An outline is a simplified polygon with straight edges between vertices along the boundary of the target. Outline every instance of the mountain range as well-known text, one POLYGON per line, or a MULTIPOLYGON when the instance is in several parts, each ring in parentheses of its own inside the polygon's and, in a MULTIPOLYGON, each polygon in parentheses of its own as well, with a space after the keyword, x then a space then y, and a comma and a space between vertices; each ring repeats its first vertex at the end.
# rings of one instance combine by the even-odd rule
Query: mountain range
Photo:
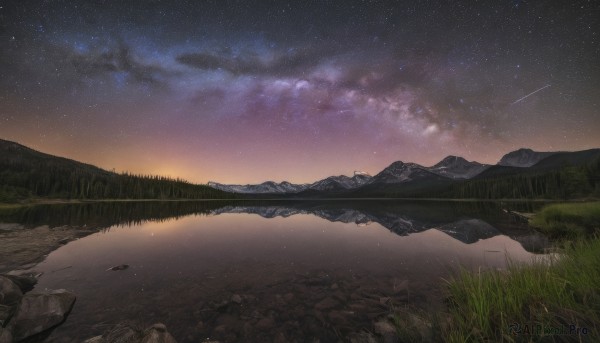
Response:
POLYGON ((505 154, 496 165, 487 165, 455 156, 449 156, 433 166, 427 167, 414 163, 395 161, 374 176, 358 171, 351 176, 333 176, 307 184, 268 181, 257 185, 227 185, 211 182, 207 185, 192 184, 183 180, 156 176, 133 175, 128 173, 119 174, 80 162, 39 152, 16 143, 0 139, 0 202, 11 202, 34 198, 73 199, 205 199, 318 198, 444 198, 497 199, 567 199, 593 197, 600 197, 600 148, 571 152, 538 152, 528 149, 521 149, 505 154))
POLYGON ((228 185, 215 182, 209 182, 209 186, 227 192, 246 194, 293 194, 310 196, 315 194, 332 193, 355 193, 359 191, 363 193, 370 193, 401 189, 406 190, 413 190, 434 185, 449 185, 456 181, 460 181, 518 173, 544 168, 558 168, 564 165, 582 164, 600 155, 600 149, 594 149, 575 152, 539 152, 523 148, 508 153, 502 157, 496 165, 489 165, 467 160, 458 156, 448 156, 433 166, 427 167, 418 164, 399 161, 394 162, 373 177, 363 172, 355 172, 352 177, 344 175, 333 176, 308 184, 293 184, 286 181, 279 183, 268 181, 260 184, 248 185, 228 185))

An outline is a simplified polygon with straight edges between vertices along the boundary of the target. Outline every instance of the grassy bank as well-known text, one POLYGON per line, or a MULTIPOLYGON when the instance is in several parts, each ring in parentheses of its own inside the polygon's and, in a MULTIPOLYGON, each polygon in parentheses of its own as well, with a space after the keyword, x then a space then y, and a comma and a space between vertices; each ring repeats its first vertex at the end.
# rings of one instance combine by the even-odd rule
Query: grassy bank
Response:
POLYGON ((582 238, 600 233, 600 202, 594 202, 590 203, 577 203, 555 204, 544 207, 530 222, 530 225, 553 238, 582 238))
POLYGON ((474 273, 464 271, 448 282, 449 296, 449 317, 442 331, 443 339, 448 342, 487 341, 519 342, 524 341, 600 341, 600 238, 597 234, 600 215, 600 203, 592 203, 551 205, 541 210, 532 221, 533 226, 554 237, 577 238, 574 242, 564 244, 564 251, 557 257, 551 260, 540 260, 531 265, 510 264, 507 271, 493 271, 474 273))
POLYGON ((449 312, 450 318, 448 327, 444 331, 445 340, 449 342, 482 341, 540 341, 559 334, 563 338, 553 337, 558 340, 577 340, 579 336, 595 341, 599 338, 600 320, 600 239, 596 238, 588 241, 580 241, 566 248, 564 255, 553 261, 541 261, 527 266, 512 264, 506 272, 462 273, 448 283, 450 293, 449 312), (580 331, 578 336, 577 328, 587 331, 587 335, 580 331), (511 332, 511 326, 515 329, 511 332))

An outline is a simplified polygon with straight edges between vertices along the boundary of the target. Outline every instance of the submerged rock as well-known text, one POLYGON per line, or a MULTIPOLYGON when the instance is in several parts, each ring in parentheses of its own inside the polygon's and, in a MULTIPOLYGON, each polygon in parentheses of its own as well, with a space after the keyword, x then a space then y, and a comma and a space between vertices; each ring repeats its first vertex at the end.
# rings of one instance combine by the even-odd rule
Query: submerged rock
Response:
POLYGON ((242 297, 240 295, 236 294, 235 294, 231 297, 231 301, 235 303, 240 304, 242 303, 242 297))
POLYGON ((94 337, 83 342, 85 343, 120 343, 124 342, 131 343, 177 343, 167 330, 166 326, 161 323, 157 323, 143 331, 133 325, 127 324, 119 324, 110 329, 102 335, 94 337))
POLYGON ((63 289, 52 291, 45 293, 31 293, 27 294, 22 298, 14 320, 13 336, 16 341, 20 340, 42 332, 60 324, 64 321, 71 310, 76 299, 75 295, 63 289))
POLYGON ((177 343, 175 339, 167 332, 165 324, 158 323, 153 325, 148 329, 146 331, 144 337, 141 341, 141 343, 177 343))
POLYGON ((116 271, 125 270, 129 268, 129 265, 125 264, 121 264, 123 265, 114 266, 110 268, 109 268, 105 271, 116 271))

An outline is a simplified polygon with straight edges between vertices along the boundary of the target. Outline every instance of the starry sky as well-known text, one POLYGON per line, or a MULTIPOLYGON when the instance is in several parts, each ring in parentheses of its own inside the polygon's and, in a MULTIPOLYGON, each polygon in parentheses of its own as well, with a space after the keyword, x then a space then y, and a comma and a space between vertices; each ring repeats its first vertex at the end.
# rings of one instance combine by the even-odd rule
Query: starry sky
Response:
POLYGON ((193 182, 256 183, 268 180, 302 183, 359 170, 375 174, 397 159, 430 166, 450 154, 485 163, 496 163, 503 154, 525 146, 539 151, 578 150, 600 146, 600 4, 596 1, 300 1, 60 1, 0 0, 0 136, 42 151, 86 162, 111 170, 180 177, 193 182))

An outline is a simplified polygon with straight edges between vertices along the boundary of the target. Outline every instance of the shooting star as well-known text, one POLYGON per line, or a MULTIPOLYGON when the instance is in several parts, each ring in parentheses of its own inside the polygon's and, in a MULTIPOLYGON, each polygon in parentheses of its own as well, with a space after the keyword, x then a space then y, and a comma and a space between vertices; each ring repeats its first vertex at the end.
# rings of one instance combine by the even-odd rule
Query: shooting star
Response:
POLYGON ((510 104, 513 105, 514 105, 520 102, 530 96, 542 90, 551 86, 550 84, 545 85, 545 86, 538 89, 533 92, 530 93, 517 100, 510 104))

